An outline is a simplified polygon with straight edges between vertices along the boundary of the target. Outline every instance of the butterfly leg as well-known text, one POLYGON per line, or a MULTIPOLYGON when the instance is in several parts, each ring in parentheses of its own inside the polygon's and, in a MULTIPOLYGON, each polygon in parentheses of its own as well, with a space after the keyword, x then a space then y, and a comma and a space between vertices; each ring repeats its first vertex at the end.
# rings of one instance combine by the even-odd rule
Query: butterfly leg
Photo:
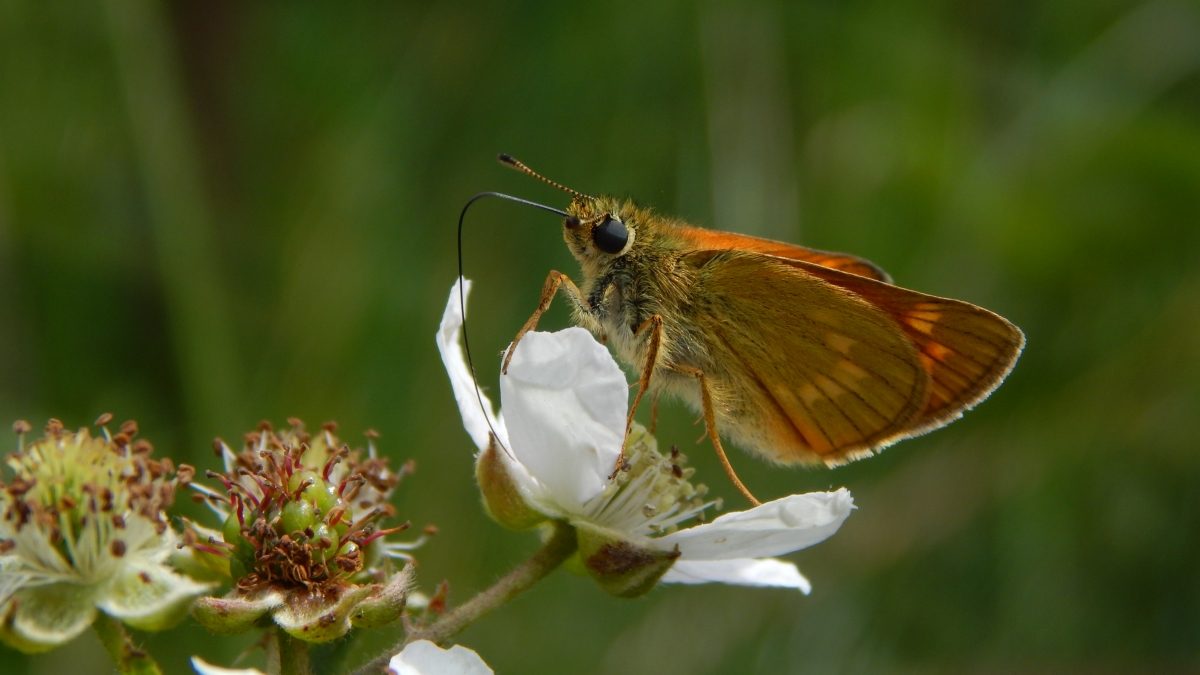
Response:
POLYGON ((707 433, 721 464, 727 475, 736 488, 755 506, 762 504, 749 490, 739 478, 728 459, 718 434, 711 392, 706 376, 700 369, 687 366, 673 366, 672 370, 681 374, 696 378, 700 389, 703 414, 707 433))
MULTIPOLYGON (((637 392, 628 412, 623 446, 615 464, 613 472, 608 478, 612 479, 626 464, 625 445, 629 439, 636 411, 648 389, 662 341, 662 317, 656 314, 643 321, 633 332, 635 337, 640 336, 648 330, 650 331, 645 362, 639 379, 637 392)), ((655 402, 655 416, 657 408, 657 396, 655 402)))
POLYGON ((507 350, 502 366, 502 373, 506 374, 516 348, 521 339, 530 331, 536 328, 541 317, 549 307, 557 292, 561 289, 577 308, 585 306, 585 302, 580 290, 571 279, 564 274, 556 270, 552 270, 548 275, 544 284, 538 306, 513 339, 507 350))
POLYGON ((645 361, 642 372, 639 378, 638 389, 628 413, 626 428, 626 438, 632 428, 635 413, 647 390, 655 367, 662 340, 662 317, 656 314, 641 323, 634 332, 634 336, 639 336, 647 330, 650 330, 645 361))

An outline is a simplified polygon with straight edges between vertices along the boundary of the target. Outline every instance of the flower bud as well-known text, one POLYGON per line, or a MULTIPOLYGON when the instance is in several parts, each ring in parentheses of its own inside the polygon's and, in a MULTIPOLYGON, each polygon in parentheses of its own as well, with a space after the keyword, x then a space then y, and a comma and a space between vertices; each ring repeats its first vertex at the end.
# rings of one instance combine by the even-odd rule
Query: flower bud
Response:
POLYGON ((530 505, 527 501, 512 473, 514 466, 501 454, 506 451, 499 447, 494 436, 489 436, 490 440, 488 447, 478 457, 476 464, 476 479, 479 485, 485 509, 490 517, 502 526, 514 530, 527 530, 547 520, 547 516, 530 505))

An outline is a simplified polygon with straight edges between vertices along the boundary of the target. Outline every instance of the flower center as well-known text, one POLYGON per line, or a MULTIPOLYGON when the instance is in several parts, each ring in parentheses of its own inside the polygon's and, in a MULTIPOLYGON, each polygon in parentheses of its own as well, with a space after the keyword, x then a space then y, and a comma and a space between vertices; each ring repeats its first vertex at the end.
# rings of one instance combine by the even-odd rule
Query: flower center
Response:
MULTIPOLYGON (((45 553, 22 548, 48 545, 85 580, 104 573, 104 568, 142 543, 151 530, 160 535, 169 527, 163 511, 173 503, 176 481, 171 475, 176 471, 170 459, 151 459, 152 446, 146 440, 134 438, 138 431, 136 422, 126 421, 115 435, 103 429, 102 435, 93 437, 86 428, 70 433, 59 420, 49 420, 42 438, 26 444, 30 424, 18 421, 13 427, 19 436, 18 451, 5 460, 13 477, 0 485, 0 553, 13 553, 25 559, 30 569, 44 567, 45 553), (139 521, 137 528, 130 528, 132 519, 139 521)), ((189 480, 193 469, 180 466, 179 480, 189 480)), ((102 427, 112 419, 107 413, 96 422, 102 427)))
POLYGON ((291 427, 277 432, 265 423, 247 437, 245 449, 236 454, 220 440, 216 447, 225 459, 225 473, 209 472, 208 476, 222 482, 224 494, 199 486, 194 486, 225 519, 222 532, 230 563, 230 571, 241 591, 252 592, 266 587, 303 588, 315 592, 327 590, 339 582, 351 580, 368 566, 369 547, 376 543, 384 556, 401 557, 380 541, 384 536, 406 529, 408 525, 384 529, 377 522, 396 513, 387 500, 402 475, 412 471, 407 466, 398 474, 388 471, 385 461, 342 444, 334 434, 335 426, 327 423, 316 435, 309 435, 299 420, 290 420, 291 427))
POLYGON ((626 462, 603 492, 584 505, 587 515, 597 523, 615 530, 647 537, 657 537, 678 529, 679 525, 694 518, 702 518, 705 510, 711 507, 720 508, 720 500, 705 500, 707 485, 690 482, 696 470, 686 466, 687 458, 674 446, 666 456, 658 450, 656 441, 642 426, 635 424, 626 447, 626 462))

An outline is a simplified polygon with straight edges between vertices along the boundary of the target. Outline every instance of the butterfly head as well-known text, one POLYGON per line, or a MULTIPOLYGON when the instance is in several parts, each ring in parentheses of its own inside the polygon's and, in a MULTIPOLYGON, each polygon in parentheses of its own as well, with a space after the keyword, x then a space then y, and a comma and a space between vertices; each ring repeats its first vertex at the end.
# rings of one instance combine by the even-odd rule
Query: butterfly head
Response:
POLYGON ((583 263, 592 262, 600 263, 625 255, 632 247, 636 237, 634 210, 630 205, 623 205, 616 199, 605 197, 593 198, 575 198, 567 208, 568 215, 564 220, 564 240, 574 256, 583 263))
POLYGON ((632 203, 624 202, 608 197, 596 197, 582 193, 545 177, 509 155, 500 155, 499 161, 571 195, 572 199, 563 222, 565 241, 574 256, 586 267, 591 264, 602 265, 629 252, 636 238, 637 209, 632 203))

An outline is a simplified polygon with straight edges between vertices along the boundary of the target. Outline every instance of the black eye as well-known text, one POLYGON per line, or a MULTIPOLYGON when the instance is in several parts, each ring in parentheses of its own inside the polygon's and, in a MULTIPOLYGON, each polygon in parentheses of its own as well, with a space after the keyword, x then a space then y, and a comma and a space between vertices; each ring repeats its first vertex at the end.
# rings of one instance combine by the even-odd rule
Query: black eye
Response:
POLYGON ((607 215, 602 222, 593 229, 592 235, 594 243, 601 251, 611 254, 617 253, 624 248, 628 240, 628 231, 622 222, 607 215))

